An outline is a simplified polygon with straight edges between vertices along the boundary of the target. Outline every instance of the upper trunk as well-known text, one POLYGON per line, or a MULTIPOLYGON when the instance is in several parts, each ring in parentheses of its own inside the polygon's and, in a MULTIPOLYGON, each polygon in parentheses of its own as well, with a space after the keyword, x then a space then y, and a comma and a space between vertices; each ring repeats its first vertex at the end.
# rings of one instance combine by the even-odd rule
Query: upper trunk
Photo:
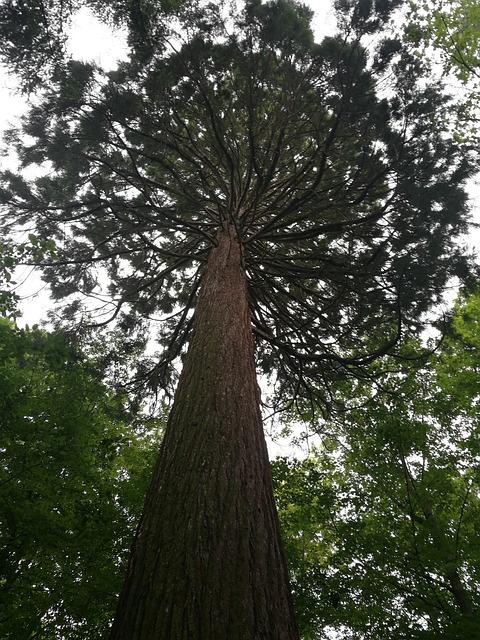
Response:
POLYGON ((298 638, 292 607, 286 567, 281 545, 259 403, 259 391, 256 379, 252 333, 247 296, 247 284, 240 246, 233 226, 218 233, 218 245, 211 250, 197 306, 191 340, 156 467, 134 543, 126 578, 110 640, 247 640, 251 639, 290 640, 298 638))

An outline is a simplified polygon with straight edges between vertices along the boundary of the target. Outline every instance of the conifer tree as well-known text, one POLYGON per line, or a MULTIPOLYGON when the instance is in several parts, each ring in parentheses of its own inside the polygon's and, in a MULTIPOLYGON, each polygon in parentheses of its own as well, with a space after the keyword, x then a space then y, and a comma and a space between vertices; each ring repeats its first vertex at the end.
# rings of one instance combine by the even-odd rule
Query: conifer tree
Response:
POLYGON ((167 388, 179 358, 185 359, 164 439, 135 541, 110 640, 297 638, 264 441, 255 366, 273 375, 279 407, 302 397, 328 409, 332 403, 329 382, 340 377, 363 376, 370 361, 396 350, 404 337, 417 332, 424 315, 452 275, 462 275, 466 267, 454 241, 467 227, 466 197, 462 185, 473 169, 468 150, 454 144, 442 125, 447 99, 423 77, 421 65, 398 41, 381 36, 395 2, 339 3, 340 32, 316 44, 310 26, 311 10, 292 0, 250 1, 217 5, 185 2, 167 21, 153 3, 144 41, 132 39, 132 58, 110 74, 78 60, 61 63, 27 117, 21 134, 10 133, 24 167, 35 163, 45 170, 35 181, 6 171, 2 189, 6 226, 34 225, 39 238, 55 239, 57 257, 42 264, 55 299, 70 299, 70 311, 99 324, 114 321, 128 334, 160 319, 157 338, 163 352, 154 367, 140 369, 154 387, 167 388), (102 301, 102 308, 80 307, 83 295, 102 301))

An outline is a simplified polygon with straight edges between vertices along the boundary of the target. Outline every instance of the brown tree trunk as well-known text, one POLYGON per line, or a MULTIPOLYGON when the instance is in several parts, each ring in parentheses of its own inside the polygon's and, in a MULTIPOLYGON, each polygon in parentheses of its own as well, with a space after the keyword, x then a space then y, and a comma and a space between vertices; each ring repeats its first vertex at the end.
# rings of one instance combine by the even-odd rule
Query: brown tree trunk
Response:
POLYGON ((292 640, 298 638, 281 542, 259 405, 259 392, 256 380, 251 324, 247 298, 247 285, 240 247, 233 226, 218 234, 218 245, 211 250, 198 302, 191 340, 158 460, 132 550, 131 557, 110 640, 292 640))

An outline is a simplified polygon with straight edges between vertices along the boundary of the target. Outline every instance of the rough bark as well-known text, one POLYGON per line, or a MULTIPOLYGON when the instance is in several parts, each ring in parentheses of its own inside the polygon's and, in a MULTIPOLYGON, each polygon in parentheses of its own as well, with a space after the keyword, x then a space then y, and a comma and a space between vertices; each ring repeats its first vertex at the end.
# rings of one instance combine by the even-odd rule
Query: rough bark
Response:
POLYGON ((197 306, 192 336, 156 467, 132 550, 132 554, 111 635, 111 640, 246 640, 252 639, 291 640, 298 638, 293 612, 286 568, 280 538, 259 404, 245 270, 242 263, 241 249, 232 226, 218 233, 218 244, 210 253, 197 306))

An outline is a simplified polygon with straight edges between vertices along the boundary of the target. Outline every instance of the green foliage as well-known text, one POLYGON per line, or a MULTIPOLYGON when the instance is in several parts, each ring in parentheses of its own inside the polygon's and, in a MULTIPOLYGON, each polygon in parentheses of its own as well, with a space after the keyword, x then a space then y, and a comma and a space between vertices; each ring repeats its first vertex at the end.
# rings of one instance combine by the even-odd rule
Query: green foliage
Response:
POLYGON ((101 382, 94 361, 86 359, 70 347, 61 333, 47 333, 39 329, 17 329, 8 320, 0 319, 0 634, 4 639, 25 640, 35 637, 56 638, 103 638, 113 614, 127 556, 149 477, 161 421, 143 419, 127 411, 125 397, 108 390, 101 382))
POLYGON ((415 1, 409 2, 410 10, 407 17, 404 37, 415 47, 417 56, 430 61, 433 69, 441 68, 443 75, 447 77, 450 84, 462 84, 453 89, 456 97, 449 111, 456 130, 455 136, 459 141, 474 140, 478 133, 478 106, 480 95, 480 6, 476 0, 437 0, 433 2, 415 1))
POLYGON ((18 283, 14 280, 15 269, 22 265, 29 264, 38 265, 46 259, 53 259, 56 257, 54 241, 49 239, 41 239, 31 232, 28 236, 28 241, 17 245, 8 244, 0 244, 0 317, 4 317, 13 320, 21 315, 18 305, 20 299, 16 289, 18 283))
POLYGON ((290 569, 290 576, 298 624, 304 640, 318 637, 326 622, 325 613, 337 591, 332 585, 327 585, 327 577, 333 550, 331 532, 328 531, 330 514, 336 503, 335 487, 332 485, 328 467, 321 466, 313 458, 302 461, 286 458, 276 458, 271 465, 277 503, 281 520, 282 531, 285 550, 290 569))
POLYGON ((12 319, 12 320, 20 315, 18 308, 19 296, 14 290, 16 283, 13 279, 13 272, 18 261, 18 256, 11 245, 0 245, 0 316, 12 319))
POLYGON ((432 3, 428 2, 411 2, 414 19, 409 25, 407 32, 414 42, 420 45, 431 45, 440 51, 446 72, 452 72, 463 82, 468 83, 476 77, 480 77, 480 7, 476 0, 436 0, 432 3))
POLYGON ((335 629, 344 640, 376 640, 380 638, 473 638, 479 636, 480 566, 479 522, 480 518, 480 427, 478 404, 480 381, 480 295, 474 295, 458 301, 449 331, 440 346, 423 363, 407 362, 396 372, 386 363, 384 375, 380 377, 381 391, 372 395, 370 385, 358 383, 342 392, 354 393, 362 408, 345 414, 343 419, 321 425, 321 445, 313 456, 304 461, 275 461, 273 468, 279 509, 294 586, 296 604, 304 638, 322 638, 325 628, 335 629))

